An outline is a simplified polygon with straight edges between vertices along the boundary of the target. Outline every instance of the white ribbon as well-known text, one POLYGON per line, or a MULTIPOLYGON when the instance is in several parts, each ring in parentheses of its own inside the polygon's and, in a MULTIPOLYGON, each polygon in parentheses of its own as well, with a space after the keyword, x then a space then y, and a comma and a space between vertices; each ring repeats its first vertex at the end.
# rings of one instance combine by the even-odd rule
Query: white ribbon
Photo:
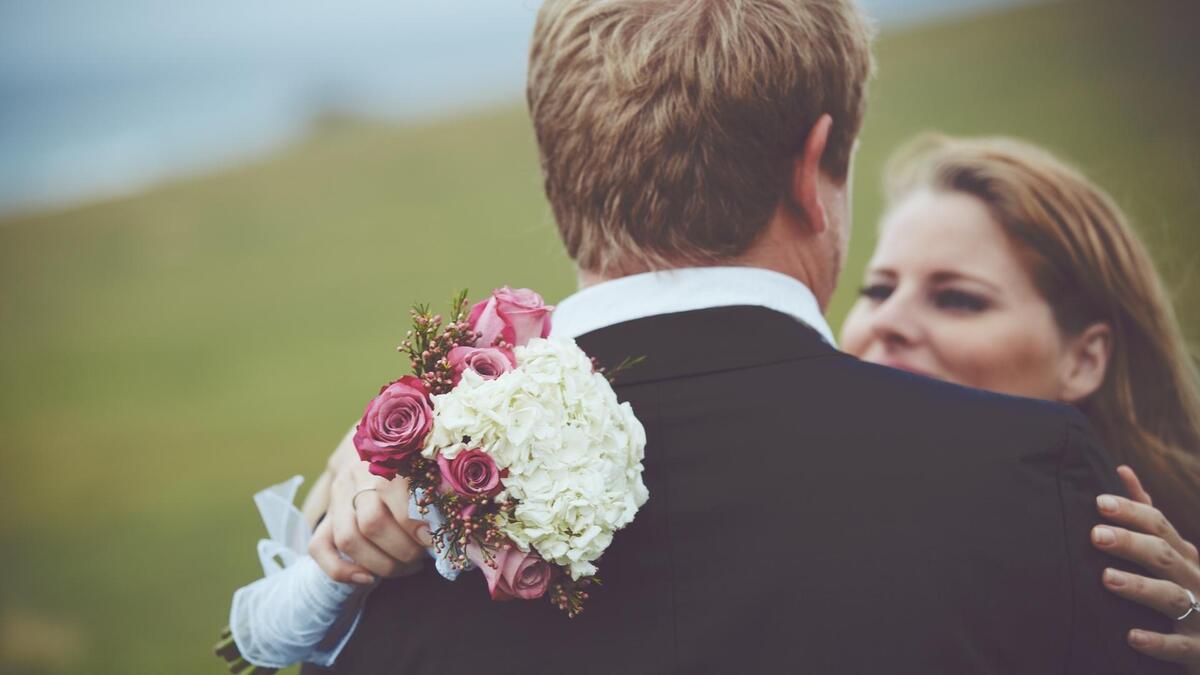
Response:
MULTIPOLYGON (((267 488, 253 496, 270 537, 258 541, 257 552, 266 576, 234 592, 230 618, 231 632, 243 658, 255 665, 272 668, 284 668, 299 662, 309 662, 326 667, 331 666, 357 626, 367 596, 374 587, 342 583, 331 580, 306 552, 312 533, 302 514, 294 505, 295 495, 304 478, 298 475, 287 481, 267 488)), ((409 518, 426 520, 433 532, 443 526, 446 520, 432 505, 425 516, 421 514, 414 495, 409 501, 409 518)), ((456 569, 446 557, 428 548, 439 575, 453 582, 463 570, 456 569)))
POLYGON ((257 551, 266 576, 234 592, 230 616, 231 633, 243 658, 255 665, 281 669, 302 661, 328 667, 332 664, 356 627, 364 601, 373 586, 359 586, 337 582, 329 578, 307 554, 307 545, 312 533, 300 511, 293 505, 295 494, 304 479, 300 475, 261 491, 253 497, 271 538, 258 541, 257 551))
MULTIPOLYGON (((423 490, 417 489, 410 498, 409 505, 409 518, 416 520, 424 520, 429 526, 432 533, 445 525, 445 519, 436 506, 431 505, 427 507, 428 511, 426 515, 421 514, 416 501, 422 494, 423 490)), ((462 572, 471 570, 475 568, 474 564, 468 561, 464 567, 460 569, 455 567, 447 557, 448 549, 444 546, 440 553, 432 549, 427 549, 428 554, 435 559, 435 568, 442 577, 450 581, 455 581, 462 572)))
POLYGON ((296 492, 305 479, 298 474, 289 480, 263 490, 254 495, 254 500, 268 532, 269 538, 258 541, 258 553, 265 575, 270 576, 292 565, 297 559, 305 554, 312 532, 300 511, 293 505, 296 492))

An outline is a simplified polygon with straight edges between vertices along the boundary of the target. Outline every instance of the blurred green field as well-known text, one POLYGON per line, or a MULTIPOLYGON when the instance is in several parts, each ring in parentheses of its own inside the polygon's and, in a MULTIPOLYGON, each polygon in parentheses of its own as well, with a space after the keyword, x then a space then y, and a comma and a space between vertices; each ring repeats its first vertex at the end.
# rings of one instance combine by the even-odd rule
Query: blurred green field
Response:
MULTIPOLYGON (((230 591, 260 574, 252 547, 262 531, 249 497, 255 490, 299 472, 311 476, 381 381, 400 372, 402 361, 394 352, 413 300, 441 300, 463 285, 478 293, 500 283, 535 287, 555 301, 573 290, 573 273, 559 246, 541 191, 531 131, 519 106, 414 127, 331 121, 305 142, 258 164, 155 189, 143 196, 0 222, 0 419, 4 442, 0 523, 0 673, 219 673, 208 647, 225 619, 230 591)), ((840 323, 872 246, 880 205, 877 185, 883 160, 899 143, 922 130, 1019 135, 1072 157, 1132 214, 1172 287, 1189 337, 1200 338, 1200 231, 1200 5, 1190 0, 1064 2, 888 33, 878 42, 879 69, 857 169, 853 253, 830 317, 840 323)))

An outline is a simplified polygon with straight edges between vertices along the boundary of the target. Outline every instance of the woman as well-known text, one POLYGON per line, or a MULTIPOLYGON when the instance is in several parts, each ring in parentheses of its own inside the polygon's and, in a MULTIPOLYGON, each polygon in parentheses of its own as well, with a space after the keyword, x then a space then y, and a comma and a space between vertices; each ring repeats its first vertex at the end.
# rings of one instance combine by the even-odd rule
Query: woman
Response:
MULTIPOLYGON (((1150 258, 1111 200, 1077 172, 1038 148, 1011 140, 926 137, 901 152, 889 166, 887 182, 889 206, 861 296, 843 325, 842 348, 862 359, 969 386, 1074 404, 1088 417, 1111 452, 1124 465, 1120 472, 1136 501, 1100 498, 1097 505, 1103 515, 1132 529, 1096 527, 1093 543, 1145 566, 1159 575, 1160 580, 1107 571, 1103 582, 1113 592, 1177 618, 1188 608, 1186 589, 1200 594, 1200 566, 1193 542, 1200 538, 1200 381, 1150 258), (1151 507, 1148 492, 1169 521, 1151 507)), ((1131 630, 1130 645, 1155 657, 1183 661, 1200 673, 1200 616, 1193 612, 1171 637, 1131 630)))

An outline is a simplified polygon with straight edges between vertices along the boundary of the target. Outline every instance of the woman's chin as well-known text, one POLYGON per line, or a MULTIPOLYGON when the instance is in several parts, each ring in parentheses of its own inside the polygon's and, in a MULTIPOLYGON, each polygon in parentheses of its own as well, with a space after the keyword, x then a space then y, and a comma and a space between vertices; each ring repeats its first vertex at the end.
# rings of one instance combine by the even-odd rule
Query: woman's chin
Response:
POLYGON ((871 361, 877 364, 929 378, 950 381, 952 380, 932 370, 901 359, 887 358, 889 359, 875 360, 871 361))

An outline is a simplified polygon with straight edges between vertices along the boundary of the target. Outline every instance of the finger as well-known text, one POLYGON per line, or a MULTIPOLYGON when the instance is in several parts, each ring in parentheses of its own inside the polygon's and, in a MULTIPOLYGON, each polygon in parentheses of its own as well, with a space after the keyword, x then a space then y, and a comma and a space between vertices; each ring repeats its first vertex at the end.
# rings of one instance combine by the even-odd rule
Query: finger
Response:
POLYGON ((339 509, 331 513, 333 541, 337 550, 372 573, 382 577, 394 576, 399 562, 377 547, 359 531, 355 514, 348 509, 339 509))
POLYGON ((1179 585, 1169 581, 1154 579, 1110 568, 1105 570, 1103 580, 1106 587, 1114 593, 1124 598, 1146 606, 1165 615, 1174 620, 1183 615, 1191 606, 1190 598, 1179 585))
POLYGON ((1178 634, 1168 635, 1142 630, 1135 629, 1130 631, 1127 638, 1131 647, 1140 652, 1157 659, 1191 665, 1195 665, 1200 658, 1200 636, 1178 634))
POLYGON ((398 476, 378 489, 378 493, 396 521, 409 537, 424 548, 432 548, 434 543, 429 524, 418 518, 414 517, 410 514, 409 505, 410 494, 408 481, 398 476))
POLYGON ((398 561, 381 550, 360 531, 355 510, 372 500, 379 501, 372 491, 359 494, 355 503, 356 491, 351 480, 344 476, 333 479, 333 496, 327 519, 331 521, 333 541, 337 550, 374 574, 385 577, 395 576, 398 561))
POLYGON ((326 520, 319 524, 309 543, 308 550, 310 555, 322 570, 332 579, 339 582, 366 585, 373 582, 374 578, 368 570, 345 559, 340 556, 333 542, 331 524, 326 520))
POLYGON ((1163 513, 1152 506, 1114 495, 1100 495, 1096 499, 1099 512, 1110 520, 1138 531, 1158 537, 1165 541, 1186 558, 1192 548, 1180 535, 1163 513))
POLYGON ((1146 505, 1152 505, 1152 499, 1150 495, 1144 488, 1134 470, 1127 465, 1122 465, 1117 468, 1117 472, 1131 498, 1146 505))
POLYGON ((355 512, 357 528, 372 544, 392 559, 401 563, 413 562, 425 553, 423 548, 401 525, 385 503, 375 491, 359 495, 355 512))
POLYGON ((1092 543, 1098 548, 1119 557, 1133 562, 1151 571, 1157 576, 1174 582, 1185 588, 1192 588, 1200 586, 1200 568, 1186 560, 1182 555, 1161 538, 1106 525, 1098 525, 1092 529, 1092 543))
POLYGON ((410 519, 408 506, 409 492, 407 479, 398 476, 380 485, 377 489, 377 493, 398 523, 402 523, 410 519))

